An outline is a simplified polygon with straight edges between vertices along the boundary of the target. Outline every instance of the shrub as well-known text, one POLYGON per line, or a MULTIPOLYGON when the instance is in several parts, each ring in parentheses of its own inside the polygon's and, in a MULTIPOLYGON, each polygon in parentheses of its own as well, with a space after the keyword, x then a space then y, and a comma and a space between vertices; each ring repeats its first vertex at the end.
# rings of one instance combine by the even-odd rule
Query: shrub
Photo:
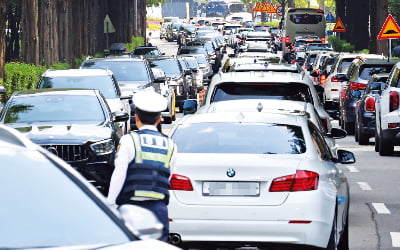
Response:
POLYGON ((36 88, 36 86, 39 80, 41 75, 47 70, 45 66, 37 66, 29 64, 14 62, 5 64, 5 76, 3 84, 6 88, 6 94, 8 98, 13 92, 20 90, 32 89, 36 88))
POLYGON ((333 45, 332 46, 335 51, 342 52, 352 52, 355 50, 355 46, 343 40, 341 40, 335 36, 329 36, 328 38, 328 42, 333 45))
POLYGON ((144 44, 144 38, 142 37, 132 37, 132 42, 130 43, 126 43, 125 45, 127 49, 128 52, 130 52, 134 50, 137 46, 143 46, 144 44))

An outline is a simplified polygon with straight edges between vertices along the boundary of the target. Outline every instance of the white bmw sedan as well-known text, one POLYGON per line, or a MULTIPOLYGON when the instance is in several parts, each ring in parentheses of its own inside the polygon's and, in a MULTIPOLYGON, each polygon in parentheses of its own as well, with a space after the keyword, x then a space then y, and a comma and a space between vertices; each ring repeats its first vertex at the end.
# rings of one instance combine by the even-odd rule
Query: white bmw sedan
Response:
POLYGON ((171 130, 170 135, 178 146, 175 169, 172 168, 169 209, 170 225, 170 242, 184 248, 194 247, 198 248, 254 246, 279 245, 299 246, 303 245, 331 249, 348 246, 348 224, 349 190, 347 179, 336 163, 348 164, 355 162, 354 155, 349 151, 338 150, 338 157, 334 159, 320 131, 306 116, 299 114, 257 112, 246 112, 221 112, 197 114, 184 116, 171 130))

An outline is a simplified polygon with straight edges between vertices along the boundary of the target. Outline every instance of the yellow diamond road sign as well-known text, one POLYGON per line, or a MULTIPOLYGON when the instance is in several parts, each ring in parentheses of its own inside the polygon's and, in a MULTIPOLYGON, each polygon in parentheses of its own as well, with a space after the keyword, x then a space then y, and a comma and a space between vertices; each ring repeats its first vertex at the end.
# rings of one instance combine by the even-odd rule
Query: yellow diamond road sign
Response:
POLYGON ((377 38, 378 39, 385 39, 396 38, 400 38, 400 28, 398 24, 396 22, 391 14, 389 14, 377 38))

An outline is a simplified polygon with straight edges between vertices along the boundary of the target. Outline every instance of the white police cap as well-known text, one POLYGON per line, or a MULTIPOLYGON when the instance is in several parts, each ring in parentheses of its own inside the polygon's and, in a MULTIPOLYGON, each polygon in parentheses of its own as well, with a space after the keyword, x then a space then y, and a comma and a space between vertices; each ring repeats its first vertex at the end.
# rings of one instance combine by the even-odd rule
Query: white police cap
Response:
POLYGON ((142 91, 136 92, 133 97, 133 102, 136 108, 146 112, 159 112, 164 111, 167 107, 167 100, 161 95, 153 91, 143 90, 142 91))

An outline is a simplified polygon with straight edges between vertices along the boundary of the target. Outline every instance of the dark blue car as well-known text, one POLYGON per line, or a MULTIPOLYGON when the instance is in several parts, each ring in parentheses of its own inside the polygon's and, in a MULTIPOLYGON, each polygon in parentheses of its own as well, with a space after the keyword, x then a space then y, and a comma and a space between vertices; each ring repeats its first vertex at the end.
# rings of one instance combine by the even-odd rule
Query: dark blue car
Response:
POLYGON ((364 94, 356 104, 355 113, 356 113, 355 128, 355 141, 359 143, 359 145, 367 145, 369 142, 369 138, 373 137, 375 133, 375 100, 379 95, 382 88, 385 84, 387 80, 389 73, 382 73, 380 74, 374 74, 371 78, 368 83, 364 94))

